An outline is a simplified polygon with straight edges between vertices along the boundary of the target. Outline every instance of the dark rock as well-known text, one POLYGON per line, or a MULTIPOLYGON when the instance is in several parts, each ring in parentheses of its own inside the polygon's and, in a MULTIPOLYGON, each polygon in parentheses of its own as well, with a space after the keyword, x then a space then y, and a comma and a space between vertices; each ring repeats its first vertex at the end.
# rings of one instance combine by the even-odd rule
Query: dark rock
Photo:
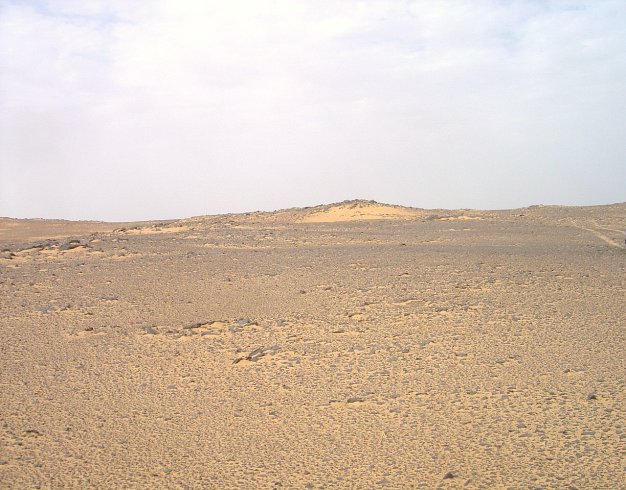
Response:
POLYGON ((253 362, 257 362, 257 361, 268 353, 275 354, 280 348, 277 344, 267 347, 262 347, 255 349, 245 356, 237 359, 232 363, 236 364, 244 360, 253 362))
POLYGON ((236 321, 236 322, 238 325, 243 326, 254 324, 257 322, 252 322, 250 319, 246 318, 241 318, 236 321))
POLYGON ((199 328, 205 325, 212 323, 213 322, 207 321, 202 321, 200 322, 194 322, 187 325, 182 328, 185 329, 192 329, 199 328))
POLYGON ((351 397, 347 399, 347 403, 353 403, 362 402, 364 401, 363 398, 357 397, 351 397))
POLYGON ((145 334, 152 335, 154 335, 158 333, 154 328, 149 326, 150 327, 145 327, 144 330, 145 334))
POLYGON ((456 477, 456 474, 452 472, 447 472, 443 477, 444 480, 448 479, 452 479, 456 477))
POLYGON ((597 394, 595 392, 591 392, 587 394, 587 400, 596 400, 597 398, 597 394))
POLYGON ((59 248, 60 251, 65 251, 74 249, 83 246, 80 242, 72 241, 71 242, 65 243, 60 245, 59 248))
POLYGON ((247 357, 247 361, 248 360, 255 362, 259 359, 265 355, 265 349, 263 348, 257 348, 249 353, 247 357))

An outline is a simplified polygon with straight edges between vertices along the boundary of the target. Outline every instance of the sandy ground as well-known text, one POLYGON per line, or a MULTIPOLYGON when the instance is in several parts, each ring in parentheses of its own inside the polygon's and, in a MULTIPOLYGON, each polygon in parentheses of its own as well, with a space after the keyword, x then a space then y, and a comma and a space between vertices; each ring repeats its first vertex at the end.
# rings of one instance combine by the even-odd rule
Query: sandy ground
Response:
POLYGON ((509 211, 457 211, 409 209, 359 201, 313 208, 195 218, 159 224, 119 225, 25 221, 0 220, 0 251, 0 486, 4 488, 380 488, 626 488, 626 248, 626 204, 579 208, 541 206, 509 211))
POLYGON ((100 232, 107 232, 126 227, 133 228, 137 230, 144 230, 149 227, 154 226, 166 225, 170 222, 109 223, 96 221, 78 221, 56 220, 32 219, 17 219, 0 217, 0 244, 7 243, 16 243, 28 241, 64 238, 70 236, 83 235, 100 232))

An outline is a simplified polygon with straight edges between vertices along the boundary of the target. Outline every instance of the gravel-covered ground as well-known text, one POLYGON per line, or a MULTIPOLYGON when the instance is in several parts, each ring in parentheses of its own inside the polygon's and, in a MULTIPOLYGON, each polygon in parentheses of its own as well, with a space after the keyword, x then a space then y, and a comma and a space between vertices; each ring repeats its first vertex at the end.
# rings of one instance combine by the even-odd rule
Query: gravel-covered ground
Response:
POLYGON ((506 488, 626 488, 626 220, 626 204, 579 208, 541 206, 509 211, 410 210, 359 201, 315 208, 195 218, 171 222, 79 227, 81 235, 63 237, 63 224, 55 226, 56 239, 38 241, 44 221, 13 222, 0 236, 0 484, 2 488, 506 488))

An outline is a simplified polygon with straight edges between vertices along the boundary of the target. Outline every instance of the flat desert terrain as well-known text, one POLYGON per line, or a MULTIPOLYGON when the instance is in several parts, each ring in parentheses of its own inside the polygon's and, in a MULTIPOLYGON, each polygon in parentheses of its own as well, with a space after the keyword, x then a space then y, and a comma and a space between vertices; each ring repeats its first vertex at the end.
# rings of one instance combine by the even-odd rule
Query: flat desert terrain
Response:
POLYGON ((536 206, 508 211, 422 210, 358 200, 311 208, 190 218, 176 221, 127 224, 0 219, 0 487, 5 488, 507 488, 626 489, 626 204, 586 207, 536 206))

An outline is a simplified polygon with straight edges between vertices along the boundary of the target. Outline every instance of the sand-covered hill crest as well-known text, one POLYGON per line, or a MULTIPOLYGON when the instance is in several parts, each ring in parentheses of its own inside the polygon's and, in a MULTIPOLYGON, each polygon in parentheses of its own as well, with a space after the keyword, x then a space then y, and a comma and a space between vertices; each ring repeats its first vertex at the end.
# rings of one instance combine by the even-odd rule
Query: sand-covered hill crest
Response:
POLYGON ((308 223, 339 222, 343 222, 367 220, 387 220, 408 219, 420 217, 424 214, 423 210, 395 205, 380 203, 375 201, 359 200, 353 200, 343 202, 301 209, 295 217, 296 221, 308 223))

